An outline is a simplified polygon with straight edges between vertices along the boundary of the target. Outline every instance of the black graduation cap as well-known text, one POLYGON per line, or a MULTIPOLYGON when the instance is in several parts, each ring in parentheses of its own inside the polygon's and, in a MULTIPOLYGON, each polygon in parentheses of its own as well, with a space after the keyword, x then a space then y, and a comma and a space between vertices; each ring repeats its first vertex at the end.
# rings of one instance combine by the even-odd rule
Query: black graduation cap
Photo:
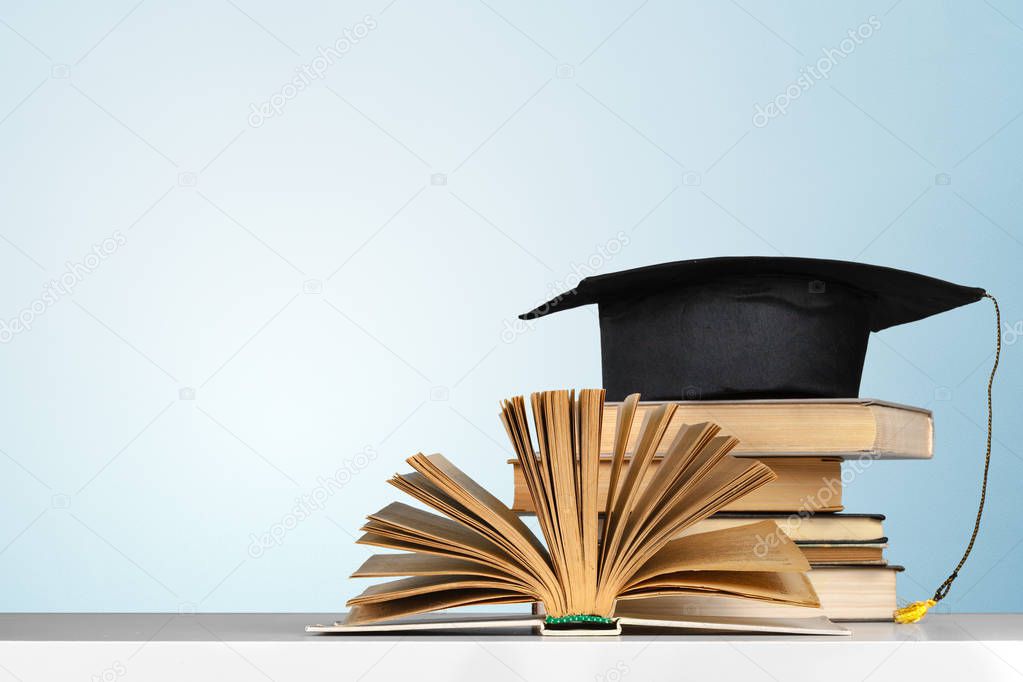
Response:
POLYGON ((601 336, 603 382, 609 400, 623 400, 629 393, 640 392, 645 400, 793 398, 857 398, 869 332, 914 321, 979 300, 986 291, 896 269, 846 261, 780 257, 725 257, 672 262, 582 279, 577 287, 520 316, 526 320, 597 302, 601 336))

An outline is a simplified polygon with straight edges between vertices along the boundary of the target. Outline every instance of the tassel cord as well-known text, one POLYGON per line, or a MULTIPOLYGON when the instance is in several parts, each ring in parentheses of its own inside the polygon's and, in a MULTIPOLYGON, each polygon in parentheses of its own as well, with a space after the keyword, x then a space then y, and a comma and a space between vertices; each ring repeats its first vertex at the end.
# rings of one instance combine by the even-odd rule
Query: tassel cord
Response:
POLYGON ((985 293, 984 296, 992 301, 996 315, 996 344, 995 357, 987 384, 987 432, 985 456, 980 498, 976 517, 969 541, 962 556, 952 573, 939 585, 931 599, 915 602, 895 611, 894 618, 898 623, 914 623, 920 620, 928 610, 947 596, 953 584, 971 553, 978 535, 986 499, 992 444, 993 410, 992 392, 995 375, 999 364, 1002 344, 1001 335, 1001 321, 1000 308, 996 298, 990 294, 985 293))

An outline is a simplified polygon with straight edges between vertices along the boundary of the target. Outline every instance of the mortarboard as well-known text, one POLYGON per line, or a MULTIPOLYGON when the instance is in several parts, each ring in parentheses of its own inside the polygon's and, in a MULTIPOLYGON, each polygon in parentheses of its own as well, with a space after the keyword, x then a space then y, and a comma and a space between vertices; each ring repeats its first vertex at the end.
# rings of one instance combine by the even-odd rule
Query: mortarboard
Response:
POLYGON ((902 270, 846 261, 782 257, 725 257, 672 262, 586 278, 575 287, 519 317, 526 320, 593 303, 598 304, 603 381, 609 400, 619 400, 636 391, 649 400, 688 400, 782 398, 857 398, 869 333, 921 319, 989 297, 996 312, 996 351, 987 387, 987 442, 980 501, 970 540, 955 569, 929 599, 907 605, 892 614, 898 623, 914 623, 947 594, 974 547, 984 507, 992 442, 992 389, 1001 351, 1001 318, 997 300, 982 288, 964 286, 902 270))
POLYGON ((986 291, 901 270, 852 262, 802 258, 766 257, 727 257, 680 261, 585 278, 577 286, 519 317, 530 319, 592 303, 598 304, 604 387, 610 400, 619 400, 637 391, 647 399, 857 398, 869 332, 914 321, 979 300, 986 291))

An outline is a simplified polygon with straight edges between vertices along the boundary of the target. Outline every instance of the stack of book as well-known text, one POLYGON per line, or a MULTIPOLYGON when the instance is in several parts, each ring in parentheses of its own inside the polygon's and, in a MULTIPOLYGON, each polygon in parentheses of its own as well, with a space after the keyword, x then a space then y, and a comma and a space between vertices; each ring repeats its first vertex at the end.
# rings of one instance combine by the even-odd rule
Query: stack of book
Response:
MULTIPOLYGON (((813 568, 808 575, 821 600, 821 612, 833 620, 890 620, 896 605, 896 574, 903 568, 888 564, 884 552, 888 545, 882 514, 845 513, 842 501, 843 487, 878 459, 928 459, 932 456, 933 424, 930 411, 875 400, 849 399, 839 400, 681 401, 662 442, 666 448, 682 425, 711 421, 741 442, 732 454, 760 460, 777 474, 777 479, 726 509, 686 530, 684 534, 695 534, 769 519, 801 548, 813 568)), ((749 600, 696 596, 674 596, 619 602, 618 615, 651 618, 666 615, 757 617, 793 617, 806 609, 749 600)), ((609 480, 612 447, 619 403, 607 403, 604 408, 597 504, 603 508, 609 480)), ((511 461, 514 479, 513 511, 527 515, 534 512, 525 478, 517 459, 511 461)), ((777 535, 758 536, 751 551, 764 554, 778 541, 777 535)), ((634 416, 633 441, 646 413, 660 403, 642 403, 634 416)))

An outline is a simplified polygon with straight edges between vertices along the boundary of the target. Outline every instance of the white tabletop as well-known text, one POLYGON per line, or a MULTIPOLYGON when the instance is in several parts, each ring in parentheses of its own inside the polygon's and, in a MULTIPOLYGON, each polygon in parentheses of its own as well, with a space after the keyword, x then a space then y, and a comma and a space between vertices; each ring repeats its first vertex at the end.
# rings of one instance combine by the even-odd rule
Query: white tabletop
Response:
POLYGON ((365 680, 480 680, 498 682, 505 680, 593 680, 615 682, 658 680, 882 680, 930 679, 1023 680, 1023 614, 931 614, 921 624, 852 623, 852 637, 705 635, 626 635, 615 638, 542 638, 525 632, 494 634, 479 632, 423 635, 321 636, 304 634, 304 625, 334 621, 337 614, 0 614, 0 681, 95 679, 106 682, 140 680, 365 680))

